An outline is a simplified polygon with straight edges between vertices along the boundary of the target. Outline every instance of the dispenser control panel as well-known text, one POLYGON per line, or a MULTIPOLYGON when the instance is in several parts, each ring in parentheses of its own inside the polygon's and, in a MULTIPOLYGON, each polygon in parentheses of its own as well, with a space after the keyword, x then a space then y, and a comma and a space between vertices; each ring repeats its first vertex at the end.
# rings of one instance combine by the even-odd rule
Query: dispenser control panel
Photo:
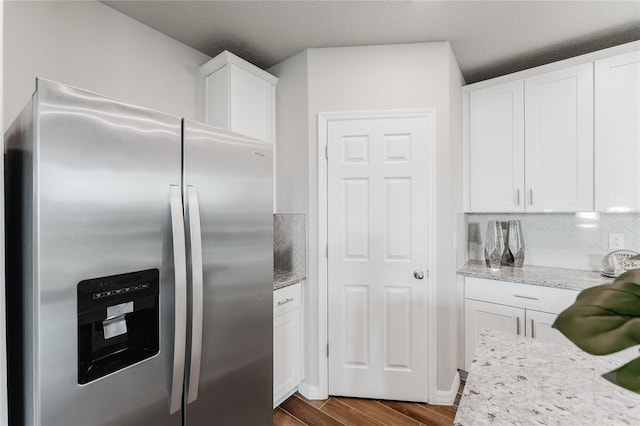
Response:
POLYGON ((85 384, 153 356, 159 352, 159 297, 160 293, 158 268, 84 280, 77 284, 78 332, 78 384, 85 384))

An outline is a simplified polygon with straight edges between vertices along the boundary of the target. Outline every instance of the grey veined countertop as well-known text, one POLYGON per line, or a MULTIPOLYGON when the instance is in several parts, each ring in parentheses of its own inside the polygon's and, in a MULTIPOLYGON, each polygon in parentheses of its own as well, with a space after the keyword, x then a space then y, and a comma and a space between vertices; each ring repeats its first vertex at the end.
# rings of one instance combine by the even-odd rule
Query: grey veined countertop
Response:
POLYGON ((616 386, 600 376, 621 366, 627 361, 613 356, 592 356, 577 348, 561 347, 555 344, 538 340, 484 329, 481 335, 454 422, 456 426, 512 425, 640 425, 640 395, 616 386))
POLYGON ((273 286, 273 290, 277 290, 288 286, 293 285, 305 280, 305 276, 295 273, 278 269, 274 269, 273 286))
POLYGON ((603 277, 599 272, 552 267, 534 266, 526 265, 521 268, 503 267, 498 270, 493 270, 487 267, 484 261, 471 260, 458 270, 458 274, 466 276, 513 282, 527 284, 581 291, 587 288, 603 284, 609 284, 614 281, 610 278, 603 277))

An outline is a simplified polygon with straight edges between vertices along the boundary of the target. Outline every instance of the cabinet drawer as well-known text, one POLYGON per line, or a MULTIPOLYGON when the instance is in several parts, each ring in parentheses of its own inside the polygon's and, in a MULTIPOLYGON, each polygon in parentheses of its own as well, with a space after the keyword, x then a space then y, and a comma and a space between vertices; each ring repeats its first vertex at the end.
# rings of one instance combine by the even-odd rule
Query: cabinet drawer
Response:
POLYGON ((535 310, 557 314, 561 312, 574 302, 579 292, 577 291, 502 281, 471 277, 465 277, 465 298, 535 310))
POLYGON ((281 314, 300 307, 301 303, 301 283, 297 283, 274 291, 273 298, 273 302, 274 316, 281 314))

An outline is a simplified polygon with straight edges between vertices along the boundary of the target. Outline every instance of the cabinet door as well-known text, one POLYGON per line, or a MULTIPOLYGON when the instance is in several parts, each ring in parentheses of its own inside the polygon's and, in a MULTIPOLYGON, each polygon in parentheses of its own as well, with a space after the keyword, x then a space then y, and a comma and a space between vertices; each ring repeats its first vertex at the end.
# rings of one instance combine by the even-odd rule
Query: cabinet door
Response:
POLYGON ((264 141, 273 142, 272 133, 273 120, 272 95, 273 86, 268 82, 250 72, 235 65, 230 64, 230 118, 232 131, 264 141))
POLYGON ((274 318, 273 371, 273 389, 274 407, 278 405, 300 382, 300 360, 301 356, 300 351, 301 346, 300 325, 300 309, 298 308, 287 312, 274 318))
POLYGON ((479 336, 481 330, 485 328, 497 330, 516 335, 524 335, 524 328, 525 310, 520 308, 490 303, 469 299, 465 299, 465 369, 469 371, 479 336))
POLYGON ((524 208, 524 109, 523 80, 512 82, 470 92, 469 176, 470 211, 479 212, 487 211, 506 212, 521 212, 524 208))
POLYGON ((640 52, 636 51, 597 61, 595 65, 595 208, 598 211, 640 211, 640 52))
POLYGON ((593 211, 593 65, 589 63, 532 77, 525 80, 525 179, 527 191, 527 211, 537 212, 544 211, 593 211))
POLYGON ((560 332, 551 327, 557 316, 558 315, 549 313, 532 310, 526 310, 525 317, 525 335, 529 337, 555 343, 563 346, 574 347, 577 347, 560 332))

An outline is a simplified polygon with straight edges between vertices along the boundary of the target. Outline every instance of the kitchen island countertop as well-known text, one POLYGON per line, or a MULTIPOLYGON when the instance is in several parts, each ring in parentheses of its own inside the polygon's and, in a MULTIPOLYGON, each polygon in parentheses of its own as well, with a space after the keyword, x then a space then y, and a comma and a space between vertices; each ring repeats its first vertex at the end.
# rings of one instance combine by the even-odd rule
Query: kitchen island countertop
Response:
POLYGON ((564 289, 580 291, 593 286, 612 283, 614 279, 603 277, 599 272, 564 268, 525 265, 521 268, 507 267, 503 267, 497 270, 493 270, 487 267, 484 261, 470 260, 457 271, 458 274, 466 276, 512 282, 564 289))
POLYGON ((601 375, 617 368, 626 362, 612 356, 592 356, 576 348, 559 347, 555 344, 486 329, 481 332, 481 338, 475 353, 454 424, 458 426, 511 425, 638 425, 640 421, 640 395, 616 386, 604 379, 601 375))
POLYGON ((278 269, 274 269, 273 278, 273 289, 274 291, 288 286, 296 284, 306 279, 307 278, 303 275, 287 271, 280 270, 278 269))

